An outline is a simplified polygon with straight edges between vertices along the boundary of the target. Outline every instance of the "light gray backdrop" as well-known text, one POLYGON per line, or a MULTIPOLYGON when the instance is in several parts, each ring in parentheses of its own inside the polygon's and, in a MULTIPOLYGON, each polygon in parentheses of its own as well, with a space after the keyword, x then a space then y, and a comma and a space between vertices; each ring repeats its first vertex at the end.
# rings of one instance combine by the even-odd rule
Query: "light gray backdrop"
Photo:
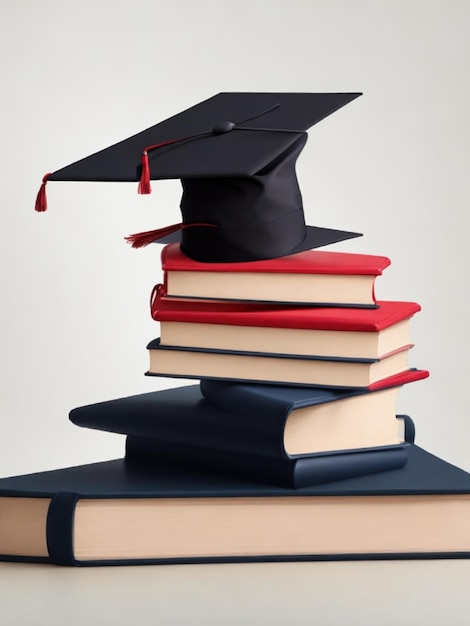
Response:
POLYGON ((470 470, 470 423, 467 413, 468 383, 469 156, 469 2, 453 0, 325 1, 209 0, 189 1, 17 0, 0 8, 1 172, 1 315, 0 476, 111 458, 123 453, 123 437, 80 429, 68 423, 68 411, 75 406, 186 383, 182 381, 145 377, 148 341, 158 335, 158 325, 150 319, 148 301, 152 286, 161 280, 159 245, 134 252, 123 240, 124 235, 179 221, 179 181, 155 183, 152 196, 138 197, 135 184, 49 184, 49 211, 41 216, 32 210, 42 176, 139 131, 220 91, 363 91, 365 95, 312 129, 298 168, 308 223, 361 231, 365 237, 329 249, 388 255, 393 264, 377 282, 378 298, 417 300, 424 310, 414 319, 412 365, 431 370, 431 377, 402 390, 398 409, 414 417, 419 444, 470 470))

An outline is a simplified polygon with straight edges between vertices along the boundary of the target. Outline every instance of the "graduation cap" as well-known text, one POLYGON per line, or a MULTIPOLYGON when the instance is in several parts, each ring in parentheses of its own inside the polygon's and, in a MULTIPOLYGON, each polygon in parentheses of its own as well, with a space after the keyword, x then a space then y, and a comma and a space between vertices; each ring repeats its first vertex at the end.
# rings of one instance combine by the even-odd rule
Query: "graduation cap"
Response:
POLYGON ((238 262, 279 257, 359 236, 359 233, 312 226, 306 226, 301 195, 295 170, 296 161, 307 140, 307 129, 358 97, 361 93, 220 93, 162 122, 112 146, 45 176, 36 201, 36 210, 43 211, 47 208, 45 188, 47 181, 139 181, 138 192, 151 193, 150 180, 167 179, 181 179, 183 190, 181 203, 182 223, 130 236, 126 239, 136 248, 154 242, 180 241, 182 250, 188 256, 200 262, 238 262))

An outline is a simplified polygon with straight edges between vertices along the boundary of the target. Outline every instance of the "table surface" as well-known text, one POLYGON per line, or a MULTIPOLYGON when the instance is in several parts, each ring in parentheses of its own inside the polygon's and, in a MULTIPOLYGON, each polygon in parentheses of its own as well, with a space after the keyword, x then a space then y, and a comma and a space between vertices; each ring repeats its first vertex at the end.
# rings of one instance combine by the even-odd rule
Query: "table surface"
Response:
POLYGON ((0 623, 4 626, 71 626, 88 624, 99 626, 104 624, 140 626, 146 624, 170 626, 181 624, 231 626, 251 625, 292 626, 317 623, 321 626, 338 625, 443 626, 468 626, 470 619, 467 608, 470 576, 470 560, 425 560, 419 561, 319 562, 141 566, 75 568, 17 563, 0 563, 0 623))

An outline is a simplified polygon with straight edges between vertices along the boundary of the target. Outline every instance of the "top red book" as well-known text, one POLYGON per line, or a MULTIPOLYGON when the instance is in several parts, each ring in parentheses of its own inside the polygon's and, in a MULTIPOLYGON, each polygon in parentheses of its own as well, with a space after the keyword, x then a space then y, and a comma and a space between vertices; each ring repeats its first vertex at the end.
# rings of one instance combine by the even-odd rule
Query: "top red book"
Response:
POLYGON ((204 263, 195 261, 185 256, 176 242, 164 247, 162 251, 162 268, 164 272, 165 290, 168 298, 210 299, 286 303, 309 305, 334 306, 376 307, 374 284, 377 276, 390 265, 390 260, 385 256, 311 250, 288 256, 266 260, 235 263, 204 263))

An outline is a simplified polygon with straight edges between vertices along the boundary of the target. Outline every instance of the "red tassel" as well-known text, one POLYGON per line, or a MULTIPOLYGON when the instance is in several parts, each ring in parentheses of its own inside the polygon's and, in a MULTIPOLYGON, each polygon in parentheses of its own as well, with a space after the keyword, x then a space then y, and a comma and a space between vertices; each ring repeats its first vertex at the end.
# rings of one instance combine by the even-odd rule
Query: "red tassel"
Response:
POLYGON ((133 248, 138 248, 147 246, 147 245, 156 241, 179 230, 198 226, 205 227, 218 228, 218 226, 214 224, 202 223, 196 223, 188 224, 178 223, 162 228, 130 235, 124 238, 126 241, 131 244, 133 248))
POLYGON ((151 194, 152 191, 150 181, 150 172, 148 156, 147 150, 145 150, 142 155, 141 162, 142 166, 142 170, 141 177, 139 182, 138 191, 139 194, 146 195, 151 194))
POLYGON ((51 173, 48 173, 43 176, 42 183, 37 195, 35 205, 35 211, 40 212, 45 212, 47 209, 47 201, 46 188, 47 180, 51 173))
POLYGON ((182 223, 172 225, 159 229, 138 233, 125 237, 125 240, 132 245, 133 248, 138 248, 143 247, 163 237, 173 233, 181 229, 182 227, 182 223))

